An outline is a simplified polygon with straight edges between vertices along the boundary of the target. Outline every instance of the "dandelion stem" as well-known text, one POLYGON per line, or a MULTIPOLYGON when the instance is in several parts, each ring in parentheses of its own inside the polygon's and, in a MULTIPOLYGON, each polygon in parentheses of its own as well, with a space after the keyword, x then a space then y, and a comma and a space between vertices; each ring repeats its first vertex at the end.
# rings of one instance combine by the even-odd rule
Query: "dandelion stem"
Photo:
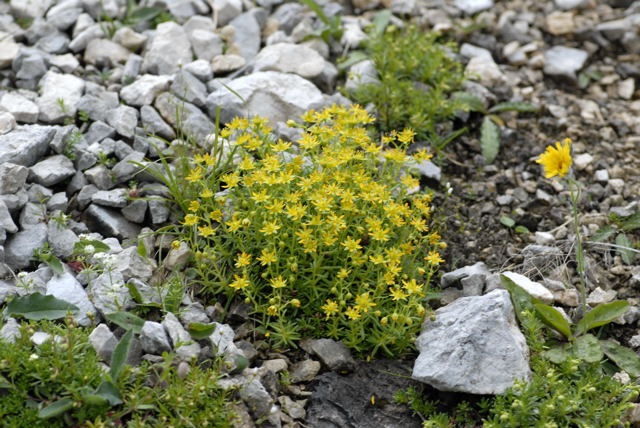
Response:
POLYGON ((580 190, 579 183, 572 178, 568 178, 568 182, 569 186, 574 229, 576 237, 576 244, 575 251, 577 267, 577 271, 579 278, 580 308, 582 317, 586 312, 586 285, 585 260, 578 212, 578 203, 580 196, 580 190))

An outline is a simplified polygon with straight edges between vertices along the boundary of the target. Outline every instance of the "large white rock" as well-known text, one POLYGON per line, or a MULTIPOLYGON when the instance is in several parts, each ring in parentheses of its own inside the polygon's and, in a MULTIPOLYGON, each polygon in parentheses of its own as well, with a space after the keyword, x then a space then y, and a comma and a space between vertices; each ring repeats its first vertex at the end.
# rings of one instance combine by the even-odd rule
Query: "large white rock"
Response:
POLYGON ((76 321, 83 326, 88 326, 92 324, 92 321, 89 317, 89 313, 96 315, 96 309, 90 301, 86 292, 78 280, 71 274, 66 272, 61 275, 55 275, 46 283, 46 295, 52 295, 59 299, 67 302, 73 304, 78 307, 79 311, 76 317, 76 321))
POLYGON ((325 100, 319 89, 307 80, 297 75, 272 71, 254 73, 235 79, 227 83, 228 89, 223 87, 210 94, 207 99, 207 106, 209 114, 213 117, 219 105, 221 112, 221 118, 223 122, 228 122, 236 116, 257 115, 265 117, 274 122, 283 122, 289 119, 295 119, 315 105, 319 105, 325 100), (244 103, 234 92, 240 95, 245 101, 244 103))
POLYGON ((41 95, 36 101, 40 111, 39 119, 44 122, 53 123, 61 122, 64 118, 74 116, 77 111, 78 105, 83 94, 85 86, 85 82, 80 78, 70 74, 60 74, 50 70, 43 77, 40 81, 41 95))
POLYGON ((424 382, 442 391, 451 391, 478 394, 500 394, 513 385, 516 379, 529 380, 531 374, 528 362, 529 351, 524 337, 518 328, 508 291, 503 290, 495 290, 486 295, 461 298, 450 304, 437 310, 435 321, 426 320, 416 344, 420 354, 415 363, 412 378, 424 382))
POLYGON ((276 71, 296 74, 308 79, 312 79, 318 76, 323 71, 325 62, 321 55, 316 51, 306 46, 289 43, 278 43, 264 47, 255 58, 254 71, 276 71))
POLYGON ((151 105, 157 95, 167 90, 171 81, 171 76, 164 76, 144 75, 139 77, 136 81, 129 85, 122 88, 120 92, 121 99, 129 105, 139 107, 145 105, 151 105))

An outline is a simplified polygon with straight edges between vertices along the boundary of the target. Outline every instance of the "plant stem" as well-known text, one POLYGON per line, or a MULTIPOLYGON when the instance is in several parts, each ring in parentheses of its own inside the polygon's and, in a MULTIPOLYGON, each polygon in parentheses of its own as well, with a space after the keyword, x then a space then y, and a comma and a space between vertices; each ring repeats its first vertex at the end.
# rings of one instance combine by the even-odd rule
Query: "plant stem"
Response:
POLYGON ((576 237, 576 247, 575 251, 577 266, 577 270, 579 277, 580 309, 582 317, 586 312, 586 285, 585 262, 584 252, 582 242, 582 238, 580 230, 580 225, 578 211, 578 203, 580 196, 580 192, 579 183, 572 178, 568 178, 571 202, 571 207, 573 219, 574 229, 576 237))

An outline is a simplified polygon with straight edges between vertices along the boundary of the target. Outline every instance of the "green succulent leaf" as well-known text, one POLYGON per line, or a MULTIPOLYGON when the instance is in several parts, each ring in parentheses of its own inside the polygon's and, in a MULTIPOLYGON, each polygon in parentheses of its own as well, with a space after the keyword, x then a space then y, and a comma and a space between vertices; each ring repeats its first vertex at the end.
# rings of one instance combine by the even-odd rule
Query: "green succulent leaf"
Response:
POLYGON ((112 355, 110 375, 112 380, 116 383, 123 370, 127 360, 131 346, 133 337, 133 330, 128 330, 122 337, 116 346, 112 355))
POLYGON ((609 323, 621 316, 626 312, 629 306, 629 303, 625 301, 617 301, 599 305, 585 315, 577 324, 575 334, 577 336, 581 335, 592 329, 609 323))
POLYGON ((188 327, 188 331, 194 339, 203 339, 209 336, 214 332, 216 328, 216 324, 211 324, 191 323, 188 327))
POLYGON ((34 320, 53 320, 65 317, 68 312, 72 312, 76 316, 79 310, 78 307, 63 300, 58 299, 51 295, 43 295, 39 293, 36 293, 26 296, 14 298, 7 306, 7 314, 10 315, 22 316, 27 319, 34 320))
POLYGON ((540 303, 528 293, 516 284, 511 279, 504 275, 501 275, 500 278, 503 285, 509 292, 512 300, 517 318, 522 321, 521 312, 528 311, 535 315, 536 312, 535 303, 540 303))
POLYGON ((605 340, 600 341, 601 347, 607 357, 611 360, 620 368, 626 372, 631 376, 635 378, 640 377, 640 357, 632 350, 626 347, 619 345, 612 341, 605 340))
POLYGON ((511 218, 507 216, 501 216, 500 219, 500 223, 505 226, 509 228, 511 228, 515 226, 516 222, 511 218))
POLYGON ((567 344, 562 344, 564 345, 559 345, 552 348, 543 352, 542 356, 548 360, 556 364, 560 364, 567 360, 570 356, 570 354, 567 350, 567 344))
POLYGON ((480 140, 481 144, 482 154, 486 163, 490 164, 494 161, 498 154, 500 146, 500 132, 498 127, 489 116, 485 116, 481 128, 481 136, 480 140))
POLYGON ((534 306, 538 315, 539 315, 543 322, 560 333, 568 339, 572 336, 571 332, 571 328, 569 323, 558 310, 548 305, 541 303, 536 303, 534 306))
POLYGON ((107 401, 110 405, 114 406, 123 403, 122 398, 120 393, 117 387, 111 382, 107 380, 103 380, 93 394, 102 398, 107 401))

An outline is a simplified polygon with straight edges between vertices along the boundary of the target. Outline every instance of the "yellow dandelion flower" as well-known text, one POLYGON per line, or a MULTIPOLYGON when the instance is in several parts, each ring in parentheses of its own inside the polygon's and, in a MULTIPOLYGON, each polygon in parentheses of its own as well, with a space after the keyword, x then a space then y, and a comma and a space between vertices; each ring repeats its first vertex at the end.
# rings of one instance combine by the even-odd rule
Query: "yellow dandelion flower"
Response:
POLYGON ((337 302, 327 299, 326 304, 320 307, 326 315, 326 319, 328 319, 333 315, 339 311, 338 305, 337 302))
POLYGON ((251 255, 247 253, 243 252, 242 252, 237 255, 235 266, 238 268, 241 268, 249 265, 251 261, 251 255))
POLYGON ((547 147, 544 153, 539 156, 536 162, 543 165, 546 179, 557 175, 563 177, 567 175, 572 164, 571 149, 571 140, 567 138, 564 141, 562 146, 560 142, 555 142, 555 147, 551 146, 547 147))
POLYGON ((257 260, 260 261, 260 262, 262 266, 266 266, 277 261, 277 257, 276 252, 275 250, 271 250, 263 249, 261 252, 261 256, 257 257, 257 260))
POLYGON ((270 285, 274 288, 281 288, 286 287, 286 279, 283 279, 280 275, 276 277, 271 279, 270 281, 270 285))

